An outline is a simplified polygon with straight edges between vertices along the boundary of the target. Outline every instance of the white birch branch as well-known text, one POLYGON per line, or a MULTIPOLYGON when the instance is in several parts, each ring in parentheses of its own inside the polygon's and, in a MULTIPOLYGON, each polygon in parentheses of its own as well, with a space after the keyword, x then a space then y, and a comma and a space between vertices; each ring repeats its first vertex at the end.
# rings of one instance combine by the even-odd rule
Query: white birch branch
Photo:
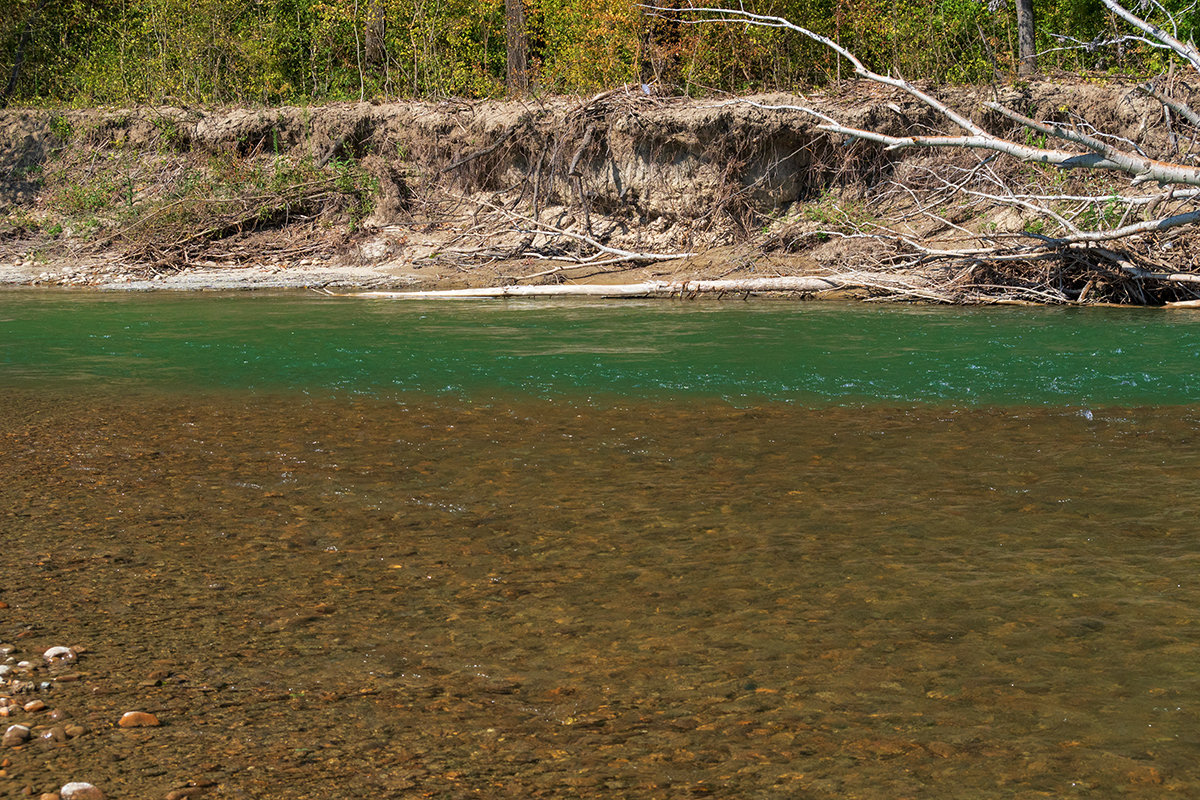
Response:
POLYGON ((528 286, 512 285, 449 290, 411 291, 380 291, 352 293, 346 296, 370 298, 411 299, 490 298, 515 297, 636 297, 686 295, 697 293, 794 292, 820 292, 844 287, 848 284, 836 278, 810 277, 782 277, 736 280, 652 281, 629 284, 563 284, 528 286))
POLYGON ((849 273, 825 277, 817 276, 795 276, 743 279, 665 281, 648 281, 630 284, 562 284, 531 286, 514 285, 445 290, 415 291, 376 291, 351 293, 341 296, 394 299, 455 299, 521 297, 645 297, 702 294, 736 294, 774 292, 791 292, 810 293, 849 288, 876 288, 906 292, 921 291, 925 282, 918 279, 900 277, 883 273, 849 273))

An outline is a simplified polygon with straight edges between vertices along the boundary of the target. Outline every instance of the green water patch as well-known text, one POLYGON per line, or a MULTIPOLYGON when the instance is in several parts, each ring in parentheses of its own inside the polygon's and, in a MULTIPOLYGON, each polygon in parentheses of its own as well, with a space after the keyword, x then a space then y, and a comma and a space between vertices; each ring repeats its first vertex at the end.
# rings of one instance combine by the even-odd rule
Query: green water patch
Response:
POLYGON ((513 397, 607 399, 719 398, 737 404, 777 401, 816 405, 907 404, 1099 406, 1200 403, 1200 315, 1144 309, 946 308, 776 302, 568 302, 494 301, 435 303, 331 298, 313 294, 227 295, 116 295, 13 292, 0 295, 0 386, 29 386, 47 382, 116 387, 301 391, 320 394, 445 395, 476 401, 513 397))

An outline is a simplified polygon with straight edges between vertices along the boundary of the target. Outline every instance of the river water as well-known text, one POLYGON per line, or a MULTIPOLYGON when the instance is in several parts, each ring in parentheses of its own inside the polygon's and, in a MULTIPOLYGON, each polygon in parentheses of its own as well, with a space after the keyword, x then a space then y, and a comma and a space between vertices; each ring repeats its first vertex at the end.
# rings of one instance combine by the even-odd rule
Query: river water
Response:
MULTIPOLYGON (((6 748, 2 797, 87 779, 115 798, 145 798, 199 782, 210 797, 1076 797, 1200 795, 1199 659, 1200 317, 1141 310, 950 309, 780 303, 398 303, 300 295, 187 297, 39 294, 0 294, 0 637, 26 659, 57 643, 84 647, 77 665, 37 674, 53 686, 35 694, 89 729, 69 742, 6 748), (130 708, 155 712, 163 726, 124 731, 113 722, 130 708)), ((45 713, 20 714, 13 720, 47 728, 45 713)))

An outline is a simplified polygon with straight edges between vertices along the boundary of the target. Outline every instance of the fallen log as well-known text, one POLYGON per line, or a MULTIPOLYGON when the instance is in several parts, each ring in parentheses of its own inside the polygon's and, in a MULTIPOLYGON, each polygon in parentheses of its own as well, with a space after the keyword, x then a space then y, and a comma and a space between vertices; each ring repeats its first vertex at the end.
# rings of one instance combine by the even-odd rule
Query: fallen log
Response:
POLYGON ((739 294, 765 292, 818 292, 844 288, 854 284, 834 278, 814 277, 777 277, 771 278, 711 280, 651 281, 628 284, 588 284, 516 285, 447 290, 415 291, 375 291, 351 293, 347 296, 374 298, 415 299, 454 298, 547 297, 577 297, 581 296, 612 297, 687 296, 702 293, 720 293, 739 294))

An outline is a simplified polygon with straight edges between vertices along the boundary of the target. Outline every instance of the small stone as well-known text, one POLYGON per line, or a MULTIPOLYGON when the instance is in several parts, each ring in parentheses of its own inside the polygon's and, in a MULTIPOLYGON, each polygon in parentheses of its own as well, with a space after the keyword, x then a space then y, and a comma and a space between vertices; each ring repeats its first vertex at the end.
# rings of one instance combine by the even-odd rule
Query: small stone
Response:
POLYGON ((23 705, 23 710, 28 713, 33 713, 44 710, 47 707, 45 702, 39 699, 35 699, 23 705))
POLYGON ((40 734, 39 738, 42 742, 49 743, 61 743, 67 741, 68 737, 64 729, 59 726, 53 726, 40 734))
POLYGON ((0 644, 0 656, 8 656, 16 650, 15 646, 10 644, 4 643, 6 644, 0 644))
POLYGON ((160 725, 160 723, 156 716, 148 712, 136 711, 129 711, 122 715, 118 723, 120 727, 128 728, 133 727, 154 727, 160 725))
POLYGON ((64 664, 76 661, 76 654, 71 648, 64 646, 55 646, 46 650, 43 655, 44 660, 49 664, 64 664))
POLYGON ((171 790, 167 793, 164 800, 187 800, 191 798, 197 797, 209 791, 209 787, 194 786, 183 788, 171 790))
POLYGON ((104 800, 104 794, 96 787, 90 783, 82 782, 71 782, 62 786, 59 792, 60 800, 104 800))
POLYGON ((56 793, 44 793, 40 795, 39 800, 61 800, 60 794, 56 793))
POLYGON ((71 715, 66 711, 62 709, 54 709, 47 715, 47 719, 54 722, 58 722, 70 718, 71 715))
POLYGON ((64 726, 64 731, 68 737, 75 738, 86 733, 87 729, 82 725, 75 723, 70 723, 64 726))
POLYGON ((956 749, 951 745, 947 743, 938 741, 934 741, 929 743, 925 746, 927 750, 935 756, 941 758, 949 758, 956 754, 956 749))
POLYGON ((0 741, 0 746, 9 747, 20 745, 29 739, 30 735, 30 731, 29 727, 20 724, 10 726, 6 731, 0 741))

